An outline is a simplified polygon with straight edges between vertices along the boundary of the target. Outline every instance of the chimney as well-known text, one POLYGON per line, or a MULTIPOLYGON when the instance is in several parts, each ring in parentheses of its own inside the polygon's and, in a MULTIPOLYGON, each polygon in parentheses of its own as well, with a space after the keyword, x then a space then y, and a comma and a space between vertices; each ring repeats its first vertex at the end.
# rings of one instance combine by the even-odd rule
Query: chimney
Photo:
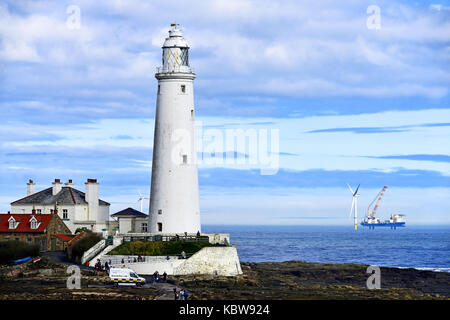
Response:
POLYGON ((56 180, 52 183, 53 187, 52 194, 54 195, 58 194, 61 190, 62 189, 62 185, 60 179, 54 179, 56 180))
POLYGON ((35 184, 31 178, 27 184, 27 196, 31 195, 35 193, 35 188, 34 190, 35 184))
POLYGON ((69 179, 68 182, 65 183, 65 186, 73 188, 74 186, 74 182, 73 184, 72 179, 69 179))
POLYGON ((85 196, 85 200, 88 204, 88 213, 87 220, 93 220, 93 221, 97 220, 99 208, 98 184, 98 183, 96 179, 87 179, 87 182, 85 183, 86 189, 85 196))

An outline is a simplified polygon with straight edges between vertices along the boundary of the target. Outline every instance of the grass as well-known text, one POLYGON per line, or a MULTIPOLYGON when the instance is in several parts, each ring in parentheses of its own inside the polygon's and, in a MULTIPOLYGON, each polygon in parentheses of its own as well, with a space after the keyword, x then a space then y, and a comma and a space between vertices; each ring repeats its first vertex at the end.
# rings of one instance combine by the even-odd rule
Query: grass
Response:
POLYGON ((208 242, 195 242, 173 241, 150 241, 146 242, 140 241, 136 241, 134 242, 126 242, 115 248, 107 254, 112 255, 131 255, 154 256, 158 256, 179 255, 183 251, 188 255, 192 254, 202 249, 203 247, 214 246, 208 242))

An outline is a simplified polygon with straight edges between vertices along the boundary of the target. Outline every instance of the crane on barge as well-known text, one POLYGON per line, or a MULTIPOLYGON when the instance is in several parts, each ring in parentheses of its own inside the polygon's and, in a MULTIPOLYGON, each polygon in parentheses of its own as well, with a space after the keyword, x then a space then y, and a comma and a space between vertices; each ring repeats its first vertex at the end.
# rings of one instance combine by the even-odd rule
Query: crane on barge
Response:
POLYGON ((404 214, 391 214, 389 220, 382 221, 378 218, 375 217, 376 212, 383 197, 385 192, 388 188, 388 186, 384 186, 373 200, 369 205, 367 209, 367 214, 365 220, 361 222, 361 225, 369 227, 369 229, 374 229, 376 226, 389 227, 392 229, 396 229, 396 227, 404 227, 405 225, 404 214), (376 204, 371 212, 371 207, 376 200, 376 204))

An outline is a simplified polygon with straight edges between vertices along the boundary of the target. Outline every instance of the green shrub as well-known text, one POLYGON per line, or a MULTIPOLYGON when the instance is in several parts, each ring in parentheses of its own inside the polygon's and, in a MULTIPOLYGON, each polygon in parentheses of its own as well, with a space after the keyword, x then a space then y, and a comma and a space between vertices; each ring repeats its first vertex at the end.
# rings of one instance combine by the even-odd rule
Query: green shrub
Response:
POLYGON ((94 233, 90 231, 85 231, 85 233, 71 245, 67 252, 68 254, 68 259, 73 262, 80 263, 83 253, 99 242, 102 238, 101 234, 94 233))
POLYGON ((173 241, 150 241, 146 242, 140 241, 136 241, 134 242, 126 242, 117 247, 108 253, 110 255, 133 255, 152 256, 156 256, 179 255, 183 251, 188 255, 192 254, 198 251, 204 247, 214 246, 208 242, 195 242, 173 241))
POLYGON ((31 257, 38 256, 40 252, 40 248, 39 245, 29 244, 25 242, 14 240, 8 241, 0 241, 0 264, 7 264, 19 259, 31 256, 31 257))

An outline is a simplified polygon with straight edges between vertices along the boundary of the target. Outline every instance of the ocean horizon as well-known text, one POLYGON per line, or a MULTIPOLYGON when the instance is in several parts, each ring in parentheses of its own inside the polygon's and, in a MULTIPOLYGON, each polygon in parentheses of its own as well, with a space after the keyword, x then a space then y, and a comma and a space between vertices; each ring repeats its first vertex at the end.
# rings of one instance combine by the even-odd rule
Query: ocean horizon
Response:
POLYGON ((332 263, 345 263, 362 264, 391 267, 450 272, 450 225, 409 225, 394 230, 384 227, 373 230, 360 226, 356 232, 352 226, 336 225, 231 225, 202 225, 202 232, 229 233, 231 245, 236 245, 241 262, 280 262, 294 260, 299 260, 307 262, 332 263))

